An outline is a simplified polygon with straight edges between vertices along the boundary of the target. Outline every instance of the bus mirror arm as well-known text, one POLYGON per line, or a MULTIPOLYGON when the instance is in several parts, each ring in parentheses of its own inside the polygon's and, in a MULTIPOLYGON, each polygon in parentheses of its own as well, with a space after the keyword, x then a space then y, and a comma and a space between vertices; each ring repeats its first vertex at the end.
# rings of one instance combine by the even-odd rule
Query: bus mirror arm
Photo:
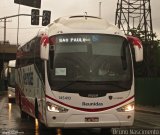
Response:
POLYGON ((127 38, 129 42, 134 49, 134 53, 135 61, 138 62, 142 62, 143 60, 143 46, 141 40, 139 38, 132 36, 127 36, 127 38))
POLYGON ((44 60, 49 60, 49 45, 44 46, 42 45, 41 44, 40 55, 41 59, 44 60))
POLYGON ((49 58, 49 39, 47 35, 45 34, 41 37, 40 46, 40 55, 41 59, 46 60, 50 59, 49 58))
POLYGON ((143 48, 141 46, 141 48, 137 46, 134 46, 135 56, 135 61, 138 62, 142 62, 143 60, 143 48))

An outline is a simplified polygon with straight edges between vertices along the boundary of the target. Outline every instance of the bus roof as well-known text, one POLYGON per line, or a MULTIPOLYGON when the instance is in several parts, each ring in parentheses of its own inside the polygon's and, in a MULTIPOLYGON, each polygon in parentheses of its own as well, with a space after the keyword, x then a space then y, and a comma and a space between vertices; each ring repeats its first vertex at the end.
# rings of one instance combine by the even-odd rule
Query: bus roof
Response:
MULTIPOLYGON (((57 19, 52 23, 43 28, 38 31, 37 37, 41 37, 44 35, 51 36, 61 34, 82 33, 88 33, 105 34, 117 35, 121 36, 126 37, 119 28, 118 28, 114 25, 111 24, 104 19, 98 17, 92 16, 80 15, 77 15, 73 16, 61 17, 57 19)), ((23 47, 26 43, 18 47, 18 50, 23 47)))
POLYGON ((15 67, 16 63, 16 60, 10 60, 8 64, 8 67, 15 67))
POLYGON ((121 30, 116 27, 117 26, 111 24, 104 19, 97 17, 93 16, 77 15, 76 16, 72 16, 64 17, 59 18, 52 23, 50 24, 46 27, 39 31, 38 36, 42 36, 43 34, 47 34, 49 36, 60 34, 78 33, 91 33, 108 34, 124 36, 125 38, 125 36, 121 31, 121 30))

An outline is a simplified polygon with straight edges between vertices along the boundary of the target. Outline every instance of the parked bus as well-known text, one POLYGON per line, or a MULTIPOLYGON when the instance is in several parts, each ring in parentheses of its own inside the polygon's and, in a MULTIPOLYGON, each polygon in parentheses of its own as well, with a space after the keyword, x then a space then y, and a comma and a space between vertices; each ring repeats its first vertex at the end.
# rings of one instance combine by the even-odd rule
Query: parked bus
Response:
POLYGON ((8 62, 8 66, 5 71, 5 76, 7 83, 8 98, 8 102, 12 102, 11 101, 15 100, 15 70, 16 60, 11 60, 8 62))
POLYGON ((135 96, 133 60, 131 50, 132 47, 134 50, 135 61, 139 62, 143 60, 143 49, 140 40, 131 36, 126 36, 115 26, 110 24, 103 19, 91 16, 71 16, 69 17, 63 17, 56 20, 38 32, 37 36, 36 36, 24 45, 19 47, 17 52, 16 75, 16 101, 20 108, 22 117, 29 115, 38 119, 38 121, 48 127, 70 128, 79 127, 97 127, 104 128, 126 126, 132 126, 134 119, 134 104, 135 96))

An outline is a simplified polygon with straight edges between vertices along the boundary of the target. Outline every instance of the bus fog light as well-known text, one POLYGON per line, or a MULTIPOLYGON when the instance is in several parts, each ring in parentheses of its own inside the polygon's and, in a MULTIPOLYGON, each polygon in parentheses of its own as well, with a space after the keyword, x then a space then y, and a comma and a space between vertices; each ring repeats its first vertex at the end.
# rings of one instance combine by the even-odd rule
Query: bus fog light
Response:
POLYGON ((134 102, 132 102, 128 104, 117 109, 118 112, 127 112, 135 110, 134 109, 134 102))
POLYGON ((54 120, 56 120, 56 117, 54 116, 51 118, 54 120))
POLYGON ((129 119, 132 117, 129 115, 126 117, 129 119))
POLYGON ((11 97, 13 95, 9 94, 8 96, 11 97))
POLYGON ((47 107, 48 111, 52 112, 63 113, 67 112, 69 110, 65 108, 54 104, 49 102, 47 102, 47 107))

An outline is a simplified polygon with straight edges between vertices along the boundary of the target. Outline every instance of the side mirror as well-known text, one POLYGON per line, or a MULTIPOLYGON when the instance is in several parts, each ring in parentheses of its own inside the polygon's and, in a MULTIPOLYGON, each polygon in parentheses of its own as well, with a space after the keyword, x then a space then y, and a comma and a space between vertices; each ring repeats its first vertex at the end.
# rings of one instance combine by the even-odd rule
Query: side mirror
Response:
POLYGON ((50 59, 49 58, 49 39, 47 35, 42 35, 40 43, 40 55, 41 59, 46 60, 50 59))
POLYGON ((133 47, 135 52, 135 60, 136 62, 140 62, 143 61, 143 47, 141 42, 139 38, 131 36, 127 36, 127 38, 129 42, 133 47))
POLYGON ((138 46, 134 46, 135 54, 135 58, 136 62, 140 62, 143 61, 143 47, 139 48, 138 46))

